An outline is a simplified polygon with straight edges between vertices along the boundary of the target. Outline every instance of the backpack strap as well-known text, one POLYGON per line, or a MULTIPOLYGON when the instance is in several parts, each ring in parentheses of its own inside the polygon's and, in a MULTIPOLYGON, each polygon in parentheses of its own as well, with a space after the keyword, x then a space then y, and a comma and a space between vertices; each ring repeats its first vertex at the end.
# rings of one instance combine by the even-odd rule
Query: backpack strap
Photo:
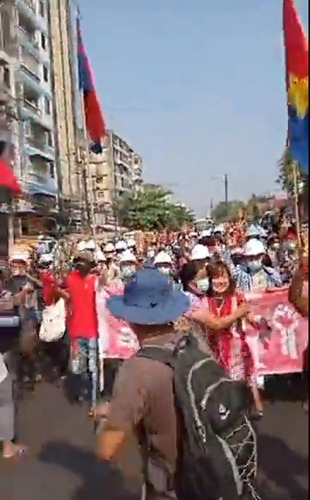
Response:
POLYGON ((136 354, 137 357, 141 357, 158 361, 172 368, 173 367, 174 349, 166 345, 161 346, 155 345, 146 345, 140 349, 136 354))
POLYGON ((185 349, 189 342, 193 342, 193 339, 189 334, 184 334, 179 340, 176 344, 168 343, 161 346, 151 344, 143 346, 136 354, 137 357, 143 357, 148 359, 152 359, 160 362, 174 369, 175 360, 180 352, 185 349))

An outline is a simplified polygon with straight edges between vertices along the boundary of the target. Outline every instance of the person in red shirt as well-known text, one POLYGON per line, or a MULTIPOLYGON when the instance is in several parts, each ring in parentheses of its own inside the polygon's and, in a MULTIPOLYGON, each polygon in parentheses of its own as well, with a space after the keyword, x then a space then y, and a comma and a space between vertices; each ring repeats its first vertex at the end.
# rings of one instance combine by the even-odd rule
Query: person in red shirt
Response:
POLYGON ((66 279, 64 296, 68 301, 68 315, 67 322, 71 354, 71 372, 79 378, 79 390, 78 398, 81 398, 84 382, 88 383, 90 376, 91 394, 91 403, 90 416, 93 415, 97 400, 98 376, 98 328, 96 306, 96 288, 98 281, 96 274, 91 272, 93 268, 94 262, 93 254, 88 251, 84 251, 77 254, 74 259, 74 270, 69 273, 66 279))

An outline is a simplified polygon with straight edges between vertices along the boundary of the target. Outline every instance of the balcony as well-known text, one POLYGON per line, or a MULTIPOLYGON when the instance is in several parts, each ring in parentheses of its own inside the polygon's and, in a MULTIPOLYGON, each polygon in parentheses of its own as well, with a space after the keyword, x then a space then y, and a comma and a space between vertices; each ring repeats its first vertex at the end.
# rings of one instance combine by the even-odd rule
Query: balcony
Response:
POLYGON ((39 44, 34 36, 32 35, 26 30, 21 26, 19 24, 18 28, 17 33, 18 40, 23 47, 32 55, 37 59, 41 60, 40 61, 44 59, 44 57, 42 57, 42 51, 41 53, 39 44))
POLYGON ((26 98, 23 99, 25 100, 21 100, 20 105, 21 117, 24 119, 31 118, 38 119, 38 120, 42 117, 42 113, 37 103, 26 98))
POLYGON ((27 178, 24 183, 24 188, 29 194, 36 195, 40 195, 51 196, 55 197, 58 193, 58 188, 56 180, 51 178, 47 179, 41 179, 43 180, 38 179, 36 175, 28 172, 27 178))
POLYGON ((28 61, 23 61, 20 65, 19 75, 25 87, 29 89, 37 95, 41 95, 44 91, 41 84, 40 78, 38 72, 38 68, 35 70, 34 65, 30 65, 28 61))
POLYGON ((35 0, 16 0, 16 5, 18 9, 22 14, 24 16, 30 21, 32 25, 36 26, 37 24, 37 16, 36 9, 35 0))
POLYGON ((54 148, 48 145, 46 141, 32 136, 26 136, 26 141, 28 153, 30 157, 37 157, 50 160, 53 161, 55 158, 54 152, 54 148))
POLYGON ((50 163, 47 161, 44 162, 42 161, 38 164, 30 162, 27 169, 26 182, 28 186, 28 191, 32 194, 43 194, 53 196, 57 193, 58 187, 56 178, 52 177, 50 173, 50 163))

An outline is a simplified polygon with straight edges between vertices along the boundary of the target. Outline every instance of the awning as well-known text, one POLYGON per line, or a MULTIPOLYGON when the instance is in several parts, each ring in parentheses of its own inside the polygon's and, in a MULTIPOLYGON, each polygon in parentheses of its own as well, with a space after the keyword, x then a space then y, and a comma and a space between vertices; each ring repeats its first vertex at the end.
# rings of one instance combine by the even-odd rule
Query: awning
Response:
POLYGON ((7 163, 2 160, 0 160, 0 187, 2 187, 6 188, 10 191, 11 191, 13 195, 17 195, 21 193, 22 191, 17 179, 14 173, 12 168, 7 163))

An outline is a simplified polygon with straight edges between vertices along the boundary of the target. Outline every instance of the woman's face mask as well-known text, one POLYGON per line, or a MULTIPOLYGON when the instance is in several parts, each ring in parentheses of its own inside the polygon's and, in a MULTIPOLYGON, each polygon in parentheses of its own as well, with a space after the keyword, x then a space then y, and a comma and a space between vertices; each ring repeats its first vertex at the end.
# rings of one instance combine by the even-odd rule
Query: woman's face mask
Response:
POLYGON ((209 288, 209 283, 210 285, 209 278, 207 277, 205 278, 204 278, 197 280, 196 284, 198 289, 203 292, 207 292, 209 288))
POLYGON ((262 259, 260 258, 254 260, 248 261, 248 267, 251 273, 255 273, 260 271, 263 268, 262 259))
POLYGON ((14 265, 11 272, 12 276, 24 276, 26 272, 26 270, 24 266, 22 266, 14 265))
POLYGON ((132 277, 136 272, 136 266, 134 265, 126 265, 121 268, 121 275, 123 279, 128 279, 132 277))

